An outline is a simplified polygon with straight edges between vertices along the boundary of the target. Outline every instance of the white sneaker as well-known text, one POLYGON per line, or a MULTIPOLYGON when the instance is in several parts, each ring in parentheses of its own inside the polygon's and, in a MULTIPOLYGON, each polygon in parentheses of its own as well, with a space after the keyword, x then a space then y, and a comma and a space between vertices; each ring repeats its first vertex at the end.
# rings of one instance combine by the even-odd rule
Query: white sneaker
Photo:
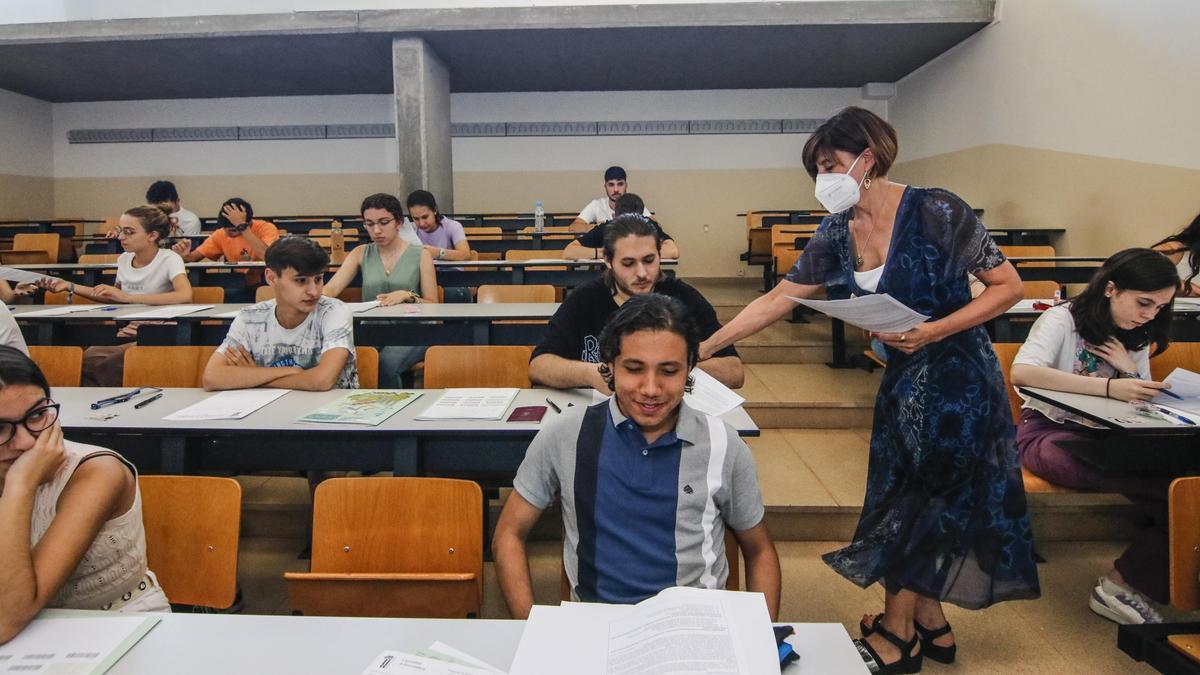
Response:
POLYGON ((1163 622, 1163 618, 1148 599, 1135 591, 1124 587, 1106 577, 1100 577, 1088 600, 1090 609, 1099 615, 1118 624, 1155 624, 1163 622))

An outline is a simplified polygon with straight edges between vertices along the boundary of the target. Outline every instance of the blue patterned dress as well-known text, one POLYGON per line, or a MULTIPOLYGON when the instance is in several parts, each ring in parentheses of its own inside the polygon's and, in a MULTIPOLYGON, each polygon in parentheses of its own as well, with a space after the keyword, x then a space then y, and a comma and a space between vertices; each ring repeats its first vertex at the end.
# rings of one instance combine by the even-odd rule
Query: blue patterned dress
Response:
MULTIPOLYGON (((890 593, 905 589, 975 610, 1000 601, 1039 597, 1039 586, 1012 419, 999 365, 984 328, 979 325, 926 346, 910 356, 891 349, 876 401, 863 511, 851 544, 822 558, 836 571, 863 588, 881 580, 890 593)), ((948 190, 906 188, 897 211, 890 247, 877 290, 936 320, 964 307, 971 300, 967 273, 995 268, 1006 260, 969 206, 948 190)), ((848 212, 827 217, 786 279, 799 284, 825 284, 830 298, 867 294, 854 283, 848 212)))

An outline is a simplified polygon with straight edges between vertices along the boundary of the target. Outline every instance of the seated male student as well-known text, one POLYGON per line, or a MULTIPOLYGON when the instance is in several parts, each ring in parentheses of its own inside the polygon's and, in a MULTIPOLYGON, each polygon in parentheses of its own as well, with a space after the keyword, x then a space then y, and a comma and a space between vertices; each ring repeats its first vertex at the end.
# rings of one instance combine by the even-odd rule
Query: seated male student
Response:
MULTIPOLYGON (((596 225, 590 230, 568 244, 564 249, 562 257, 566 259, 596 259, 602 257, 604 236, 608 223, 604 222, 596 225)), ((628 213, 641 214, 645 212, 644 202, 637 194, 627 192, 617 199, 614 209, 614 217, 628 213)), ((679 251, 672 237, 663 230, 653 218, 651 218, 661 244, 660 256, 665 259, 679 259, 679 251)))
MULTIPOLYGON (((613 220, 607 227, 604 244, 605 272, 599 277, 576 288, 569 294, 551 319, 541 342, 535 347, 529 369, 529 377, 534 384, 557 388, 592 387, 606 394, 610 393, 606 379, 600 373, 599 334, 611 315, 631 297, 655 292, 676 298, 684 303, 703 340, 721 328, 714 309, 698 291, 684 282, 661 274, 659 251, 660 243, 653 223, 645 217, 633 214, 624 214, 613 220)), ((744 379, 743 365, 735 349, 731 346, 717 352, 712 358, 699 362, 699 367, 732 389, 742 386, 744 379)))
MULTIPOLYGON (((625 170, 619 166, 611 166, 605 171, 604 178, 605 197, 598 198, 588 203, 569 227, 570 231, 577 232, 585 232, 595 225, 612 220, 615 216, 616 201, 627 192, 627 176, 625 170)), ((642 216, 651 217, 651 212, 643 207, 642 216)))
POLYGON ((265 253, 267 283, 275 290, 275 298, 243 308, 235 317, 224 341, 207 363, 203 377, 204 386, 208 391, 265 387, 316 391, 358 387, 351 311, 341 301, 322 295, 325 271, 329 263, 329 255, 308 238, 286 237, 272 244, 265 253))
POLYGON ((169 206, 171 210, 171 216, 175 222, 175 229, 172 235, 201 235, 201 221, 196 214, 182 207, 180 197, 173 182, 164 180, 159 180, 150 185, 146 193, 146 204, 164 204, 169 206))
POLYGON ((534 602, 524 540, 544 509, 560 496, 565 534, 563 559, 573 598, 590 602, 634 604, 674 585, 722 589, 729 573, 724 547, 725 528, 731 528, 745 558, 747 590, 764 593, 772 621, 778 617, 781 577, 778 557, 763 518, 765 513, 751 450, 723 421, 690 408, 682 400, 698 355, 699 336, 683 303, 663 295, 649 294, 630 299, 616 312, 600 336, 600 353, 609 387, 616 393, 608 400, 586 407, 570 407, 550 421, 533 439, 514 481, 514 488, 497 523, 493 544, 499 584, 512 617, 526 620, 534 602))
MULTIPOLYGON (((253 207, 245 199, 232 198, 223 203, 217 223, 218 229, 193 251, 191 239, 182 239, 173 245, 172 249, 184 258, 187 263, 197 262, 205 259, 215 260, 222 258, 228 262, 262 261, 268 247, 281 238, 278 229, 268 221, 254 219, 253 207)), ((226 302, 244 302, 252 299, 254 289, 262 284, 262 272, 256 269, 240 270, 244 275, 244 287, 226 290, 226 302)))

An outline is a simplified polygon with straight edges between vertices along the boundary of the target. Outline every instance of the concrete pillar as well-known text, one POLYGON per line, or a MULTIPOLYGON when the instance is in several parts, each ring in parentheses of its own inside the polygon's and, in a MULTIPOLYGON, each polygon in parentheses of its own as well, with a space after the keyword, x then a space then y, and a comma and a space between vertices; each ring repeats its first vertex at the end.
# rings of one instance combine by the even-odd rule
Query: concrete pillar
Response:
POLYGON ((414 189, 425 189, 435 194, 441 212, 454 213, 452 156, 450 122, 449 71, 423 39, 410 37, 393 39, 393 60, 396 119, 395 130, 398 143, 399 196, 402 201, 414 189))

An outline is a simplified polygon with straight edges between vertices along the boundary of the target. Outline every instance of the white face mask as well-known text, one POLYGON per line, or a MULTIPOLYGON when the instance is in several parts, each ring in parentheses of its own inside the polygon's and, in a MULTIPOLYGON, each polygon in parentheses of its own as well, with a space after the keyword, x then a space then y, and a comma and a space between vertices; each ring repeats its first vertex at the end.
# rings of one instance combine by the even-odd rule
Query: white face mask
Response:
POLYGON ((861 152, 855 159, 846 173, 826 173, 817 175, 815 181, 815 196, 825 209, 832 213, 839 213, 855 206, 860 198, 860 186, 863 181, 855 182, 849 174, 862 156, 861 152))

